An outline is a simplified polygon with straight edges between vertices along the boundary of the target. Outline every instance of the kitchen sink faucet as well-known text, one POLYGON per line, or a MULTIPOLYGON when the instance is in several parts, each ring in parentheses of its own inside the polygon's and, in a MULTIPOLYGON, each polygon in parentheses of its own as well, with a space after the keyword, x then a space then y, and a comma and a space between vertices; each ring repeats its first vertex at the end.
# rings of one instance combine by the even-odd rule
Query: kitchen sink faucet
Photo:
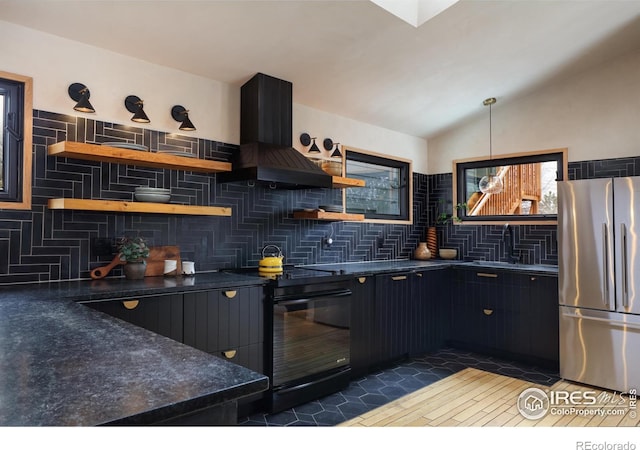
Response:
POLYGON ((506 251, 507 261, 510 263, 518 263, 520 260, 520 255, 515 253, 515 248, 513 230, 510 225, 506 223, 503 228, 502 233, 502 239, 506 245, 506 251), (506 235, 509 234, 509 238, 507 240, 506 235))

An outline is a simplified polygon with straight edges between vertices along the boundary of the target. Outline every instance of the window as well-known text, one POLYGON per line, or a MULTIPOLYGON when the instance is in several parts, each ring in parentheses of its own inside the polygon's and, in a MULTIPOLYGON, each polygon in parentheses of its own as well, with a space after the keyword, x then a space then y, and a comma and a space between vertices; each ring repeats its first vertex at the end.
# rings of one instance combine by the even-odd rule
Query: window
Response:
POLYGON ((478 223, 557 223, 557 181, 567 179, 567 149, 555 149, 528 153, 506 155, 490 160, 462 160, 454 161, 454 170, 453 205, 465 205, 456 209, 455 213, 461 222, 478 223), (499 193, 482 193, 478 186, 481 178, 490 175, 500 177, 504 186, 499 193))
POLYGON ((0 136, 0 208, 11 209, 31 209, 31 166, 32 144, 32 78, 0 71, 0 127, 1 131, 0 136))
POLYGON ((345 157, 345 177, 350 178, 365 180, 365 187, 344 188, 344 205, 347 213, 365 214, 365 221, 376 222, 412 223, 412 168, 411 161, 402 159, 392 158, 378 154, 348 147, 344 147, 345 157))

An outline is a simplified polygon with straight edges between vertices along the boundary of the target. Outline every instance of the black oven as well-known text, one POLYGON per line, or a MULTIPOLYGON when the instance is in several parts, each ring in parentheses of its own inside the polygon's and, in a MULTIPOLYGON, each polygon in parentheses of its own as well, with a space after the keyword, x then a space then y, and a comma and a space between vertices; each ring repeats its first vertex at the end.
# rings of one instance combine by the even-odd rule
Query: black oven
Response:
POLYGON ((333 281, 319 284, 309 284, 274 289, 271 304, 271 337, 270 335, 272 395, 270 408, 271 412, 279 411, 337 391, 348 385, 350 373, 350 324, 351 292, 348 288, 348 282, 333 281))
POLYGON ((351 277, 343 274, 285 266, 282 274, 267 276, 265 311, 265 361, 265 374, 270 377, 270 388, 267 395, 265 408, 272 413, 284 410, 336 392, 348 386, 350 379, 350 349, 351 277))

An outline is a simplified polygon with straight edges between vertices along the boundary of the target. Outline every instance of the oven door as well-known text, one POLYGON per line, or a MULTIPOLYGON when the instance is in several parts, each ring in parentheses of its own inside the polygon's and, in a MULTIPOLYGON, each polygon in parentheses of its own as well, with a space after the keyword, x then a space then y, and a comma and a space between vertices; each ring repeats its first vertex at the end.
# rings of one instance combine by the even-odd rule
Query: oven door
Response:
POLYGON ((273 387, 277 389, 309 382, 332 371, 348 366, 350 361, 350 302, 351 292, 348 288, 327 292, 317 292, 298 295, 289 295, 274 298, 273 313, 273 387))

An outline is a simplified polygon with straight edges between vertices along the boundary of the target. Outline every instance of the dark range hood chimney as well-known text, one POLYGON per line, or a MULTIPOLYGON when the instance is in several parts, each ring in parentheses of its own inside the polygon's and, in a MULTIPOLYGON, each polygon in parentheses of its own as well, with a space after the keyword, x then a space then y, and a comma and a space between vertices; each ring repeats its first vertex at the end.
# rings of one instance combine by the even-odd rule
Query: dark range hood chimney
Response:
POLYGON ((240 147, 231 158, 232 171, 217 174, 218 182, 253 181, 266 184, 272 187, 290 189, 319 188, 330 188, 332 184, 332 177, 298 151, 292 147, 292 83, 259 73, 241 87, 241 102, 240 147))

